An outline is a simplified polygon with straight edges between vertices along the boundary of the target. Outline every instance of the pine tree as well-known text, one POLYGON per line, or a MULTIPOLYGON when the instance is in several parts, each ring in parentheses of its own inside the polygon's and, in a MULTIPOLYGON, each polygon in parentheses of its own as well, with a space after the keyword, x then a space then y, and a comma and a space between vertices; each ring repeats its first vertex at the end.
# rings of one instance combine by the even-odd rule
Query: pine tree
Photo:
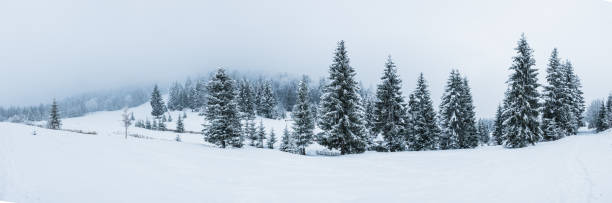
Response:
POLYGON ((261 88, 259 105, 257 109, 258 114, 266 118, 270 118, 272 119, 276 118, 276 113, 275 109, 277 105, 277 101, 275 96, 271 85, 269 81, 265 81, 263 84, 262 88, 261 88))
POLYGON ((206 116, 208 123, 203 132, 206 141, 217 145, 223 148, 229 145, 235 147, 242 147, 241 125, 238 113, 234 81, 226 74, 224 69, 219 68, 207 87, 209 93, 208 98, 206 116))
POLYGON ((152 129, 153 128, 152 124, 148 118, 147 119, 145 123, 145 129, 152 129))
POLYGON ((503 117, 503 110, 501 105, 498 105, 498 106, 495 117, 494 126, 494 130, 492 134, 492 136, 496 145, 502 145, 503 143, 502 135, 503 135, 504 130, 504 126, 503 122, 506 120, 503 117))
POLYGON ((152 123, 151 128, 153 130, 158 130, 158 124, 157 119, 154 119, 152 123))
POLYGON ((249 145, 252 146, 256 146, 257 134, 257 129, 253 120, 248 120, 246 121, 245 122, 245 134, 246 136, 250 141, 249 145))
POLYGON ((465 76, 463 79, 463 91, 461 95, 462 101, 462 109, 463 115, 462 120, 464 131, 464 135, 460 141, 460 148, 473 148, 478 146, 479 141, 479 137, 477 133, 476 118, 475 107, 473 104, 473 100, 471 92, 471 88, 469 87, 468 80, 465 76))
POLYGON ((605 131, 611 127, 609 115, 608 117, 608 109, 603 103, 600 108, 599 115, 597 120, 596 131, 599 132, 605 131))
POLYGON ((239 107, 240 111, 245 119, 254 119, 255 117, 255 98, 251 87, 249 82, 245 79, 240 83, 239 98, 239 107))
POLYGON ((543 138, 546 140, 556 140, 567 136, 573 126, 571 120, 573 115, 572 106, 572 98, 566 77, 559 58, 556 47, 553 51, 549 60, 546 79, 547 79, 548 85, 544 87, 544 95, 543 93, 544 101, 542 111, 542 122, 543 138))
POLYGON ((164 114, 164 103, 163 101, 157 85, 155 85, 151 97, 150 105, 151 103, 152 110, 151 114, 156 118, 158 118, 162 115, 164 114))
POLYGON ((296 150, 292 136, 287 126, 285 126, 285 128, 283 132, 283 135, 281 139, 281 143, 279 149, 280 151, 294 153, 296 150))
POLYGON ((180 100, 181 100, 180 96, 182 87, 181 86, 178 82, 175 82, 172 86, 169 91, 168 108, 170 110, 182 110, 183 108, 181 105, 180 100))
POLYGON ((330 149, 339 149, 342 154, 346 154, 361 153, 365 151, 367 142, 363 120, 361 101, 359 94, 359 87, 357 81, 355 81, 355 71, 349 64, 349 59, 345 48, 344 41, 340 41, 335 53, 334 62, 330 67, 329 72, 329 84, 326 86, 325 91, 321 98, 320 109, 321 114, 319 122, 319 126, 322 131, 319 137, 320 144, 330 149))
POLYGON ((481 118, 478 122, 478 131, 479 143, 482 145, 488 145, 490 141, 490 131, 488 126, 488 122, 482 119, 481 118))
POLYGON ((405 148, 405 136, 402 134, 403 130, 403 122, 404 115, 402 115, 403 111, 404 97, 402 96, 401 87, 402 82, 397 73, 397 69, 390 56, 389 56, 385 65, 383 76, 381 78, 381 82, 378 86, 376 94, 377 98, 374 109, 375 125, 373 132, 377 134, 379 131, 382 135, 386 149, 392 152, 399 151, 403 151, 405 148))
POLYGON ((606 108, 607 106, 606 110, 608 114, 609 122, 611 128, 612 126, 612 94, 610 94, 607 99, 606 108))
POLYGON ((577 134, 578 128, 585 125, 583 121, 584 117, 583 114, 585 111, 585 103, 582 90, 581 91, 582 86, 580 80, 573 70, 573 66, 570 61, 566 61, 563 65, 562 68, 567 81, 566 80, 567 87, 569 94, 570 99, 568 101, 570 104, 570 108, 572 113, 570 117, 571 128, 569 128, 569 133, 573 135, 577 134))
POLYGON ((305 79, 299 82, 299 87, 297 93, 297 100, 292 112, 292 117, 294 121, 293 130, 295 141, 296 147, 300 154, 305 155, 306 152, 305 149, 308 145, 312 143, 313 138, 314 122, 310 110, 310 103, 308 95, 308 88, 305 79))
POLYGON ((265 128, 262 121, 260 121, 257 131, 256 147, 259 148, 263 148, 264 146, 264 142, 266 131, 265 133, 265 128))
POLYGON ((185 131, 183 122, 180 116, 179 117, 177 120, 177 123, 176 132, 181 133, 183 133, 185 131))
POLYGON ((164 122, 160 121, 158 123, 157 129, 161 131, 165 131, 167 130, 166 125, 164 122))
POLYGON ((169 115, 168 113, 168 122, 172 122, 173 120, 170 113, 169 115))
POLYGON ((516 148, 525 147, 529 144, 534 144, 540 140, 542 136, 540 125, 538 120, 540 104, 538 103, 539 95, 537 89, 539 85, 537 82, 537 69, 533 68, 535 64, 535 59, 533 59, 533 51, 529 46, 524 35, 522 35, 515 50, 517 51, 517 56, 513 57, 513 64, 510 68, 513 72, 507 82, 509 87, 505 98, 507 106, 504 112, 505 121, 504 122, 504 131, 502 136, 505 146, 511 148, 516 148))
POLYGON ((460 137, 464 135, 463 128, 463 124, 461 120, 462 116, 463 116, 461 99, 462 89, 462 82, 460 74, 457 70, 452 70, 446 85, 446 87, 440 106, 440 122, 442 130, 442 134, 440 137, 440 149, 456 149, 460 148, 460 137))
POLYGON ((364 99, 364 109, 365 107, 364 114, 364 126, 366 130, 366 134, 368 138, 367 142, 368 148, 368 150, 373 150, 372 148, 374 145, 374 141, 377 137, 377 134, 374 132, 375 128, 376 119, 375 112, 375 102, 373 98, 369 97, 365 98, 364 99))
POLYGON ((414 117, 412 122, 413 128, 413 133, 411 134, 409 139, 411 144, 410 149, 418 151, 421 150, 433 150, 438 149, 438 141, 440 133, 440 130, 437 124, 435 110, 434 110, 427 84, 422 73, 421 73, 417 81, 417 87, 412 94, 413 101, 408 103, 411 104, 410 111, 414 117))
POLYGON ((267 144, 266 142, 268 148, 270 149, 274 149, 274 144, 275 144, 277 140, 276 141, 276 136, 274 130, 275 129, 271 129, 269 137, 267 140, 267 144))
POLYGON ((203 106, 204 108, 206 104, 206 83, 202 80, 198 80, 194 89, 193 95, 193 108, 197 110, 202 110, 203 106))
POLYGON ((133 112, 130 114, 130 118, 128 118, 132 121, 135 121, 134 113, 133 112))
POLYGON ((56 130, 61 128, 61 123, 60 116, 59 112, 58 105, 55 99, 54 99, 52 104, 51 107, 49 118, 47 125, 48 128, 50 129, 54 129, 56 130))

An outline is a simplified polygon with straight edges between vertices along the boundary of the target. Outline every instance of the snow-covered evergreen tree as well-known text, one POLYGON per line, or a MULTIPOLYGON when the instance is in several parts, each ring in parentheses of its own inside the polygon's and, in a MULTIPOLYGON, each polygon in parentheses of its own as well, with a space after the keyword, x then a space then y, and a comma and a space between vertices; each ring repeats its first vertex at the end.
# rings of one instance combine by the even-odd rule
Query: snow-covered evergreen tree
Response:
POLYGON ((523 34, 518 42, 518 46, 515 50, 517 51, 517 56, 513 57, 513 64, 510 68, 513 72, 507 82, 508 88, 505 98, 507 105, 504 112, 505 121, 504 122, 504 131, 502 136, 505 146, 511 148, 516 148, 525 147, 529 144, 534 144, 542 139, 542 134, 538 118, 540 105, 538 101, 540 95, 536 89, 540 86, 537 82, 537 69, 534 68, 535 60, 533 57, 533 51, 529 46, 523 34))
POLYGON ((265 81, 261 89, 260 96, 259 106, 257 108, 257 112, 260 116, 273 119, 276 118, 276 113, 277 101, 273 90, 271 85, 269 81, 265 81))
POLYGON ((167 130, 166 125, 165 123, 160 120, 158 123, 157 128, 157 130, 164 131, 166 131, 167 130))
POLYGON ((610 125, 610 120, 608 110, 609 109, 605 106, 607 105, 602 104, 600 108, 599 115, 597 121, 596 130, 597 132, 601 132, 606 130, 610 128, 611 124, 610 125))
POLYGON ((206 83, 202 80, 198 80, 196 83, 193 94, 192 93, 193 105, 192 109, 193 108, 196 110, 202 110, 202 108, 206 106, 206 100, 207 102, 206 95, 206 83))
POLYGON ((153 91, 151 95, 151 99, 150 104, 152 108, 152 110, 151 114, 156 118, 158 118, 165 113, 164 108, 164 103, 161 96, 160 92, 157 85, 155 85, 153 91))
POLYGON ((308 89, 305 79, 299 82, 299 87, 297 93, 297 100, 292 112, 292 118, 294 122, 293 129, 294 136, 295 140, 295 144, 299 153, 305 156, 305 149, 308 145, 312 143, 313 138, 314 122, 311 112, 308 89))
POLYGON ((380 132, 384 140, 384 145, 386 149, 392 152, 405 150, 405 136, 402 134, 404 125, 402 120, 406 117, 402 113, 406 112, 403 110, 404 98, 402 95, 401 88, 402 82, 398 75, 396 66, 389 55, 386 63, 381 81, 377 88, 376 95, 377 99, 375 103, 374 115, 375 121, 373 132, 377 134, 380 132))
POLYGON ((285 128, 283 132, 283 135, 281 139, 281 143, 279 149, 280 151, 293 153, 296 152, 296 149, 292 135, 289 130, 287 126, 285 126, 285 128))
POLYGON ((257 128, 256 128, 254 120, 246 120, 245 123, 245 133, 244 133, 246 137, 250 142, 249 143, 250 146, 256 146, 257 134, 257 128))
POLYGON ((488 145, 490 141, 490 134, 489 123, 486 121, 482 119, 480 119, 477 124, 478 128, 477 126, 478 131, 479 143, 481 145, 488 145))
POLYGON ((492 134, 493 141, 494 141, 496 145, 501 145, 503 144, 503 140, 502 138, 504 130, 504 126, 503 122, 506 120, 503 117, 503 109, 501 105, 498 105, 495 117, 494 126, 494 130, 492 134))
POLYGON ((256 134, 257 139, 256 140, 256 145, 254 145, 258 148, 263 148, 264 146, 264 141, 266 132, 265 128, 263 124, 263 121, 260 121, 257 131, 257 136, 256 134))
POLYGON ((255 99, 252 88, 251 87, 250 82, 245 79, 240 83, 239 90, 239 108, 242 115, 245 119, 254 119, 255 117, 255 99))
POLYGON ((571 106, 573 101, 568 82, 566 79, 565 73, 559 59, 556 47, 553 51, 549 60, 546 79, 547 79, 548 85, 544 86, 544 94, 543 92, 544 101, 542 111, 542 122, 543 138, 546 140, 556 140, 568 135, 572 131, 573 127, 572 118, 573 120, 574 113, 571 106))
POLYGON ((168 122, 172 122, 173 120, 170 113, 169 115, 168 113, 168 122))
POLYGON ((465 76, 463 79, 463 86, 462 91, 463 89, 462 98, 462 109, 464 116, 462 119, 463 123, 465 136, 460 140, 460 144, 461 148, 473 148, 477 146, 479 141, 479 137, 477 133, 476 118, 475 107, 473 104, 473 100, 468 80, 465 76))
POLYGON ((176 132, 181 133, 183 133, 185 131, 183 122, 181 117, 179 116, 178 120, 177 118, 177 123, 176 132))
POLYGON ((49 119, 47 123, 47 127, 50 129, 56 129, 56 130, 61 128, 61 122, 58 105, 55 99, 54 99, 52 104, 49 116, 49 119))
POLYGON ((374 141, 377 137, 377 134, 374 132, 376 120, 375 111, 375 99, 371 97, 373 96, 369 96, 365 98, 363 98, 364 108, 364 126, 366 130, 366 134, 368 138, 367 142, 368 148, 368 150, 373 150, 374 141))
POLYGON ((578 76, 574 73, 572 64, 570 61, 566 61, 563 65, 562 68, 567 81, 567 88, 569 92, 570 98, 569 103, 570 101, 570 108, 572 113, 570 117, 571 128, 569 128, 569 133, 573 135, 577 134, 578 128, 584 126, 584 116, 583 116, 585 109, 585 102, 584 100, 581 82, 578 76))
POLYGON ((208 84, 207 89, 209 93, 208 98, 206 116, 208 123, 205 127, 203 133, 207 142, 213 143, 223 148, 227 146, 242 147, 241 139, 241 125, 238 113, 234 81, 226 74, 224 69, 219 68, 216 74, 208 84))
POLYGON ((153 128, 152 124, 148 118, 147 117, 145 124, 145 129, 153 129, 153 128))
POLYGON ((326 87, 324 93, 321 98, 319 126, 322 131, 319 137, 320 144, 330 149, 339 149, 342 154, 362 153, 366 150, 367 138, 363 121, 363 113, 358 83, 355 79, 355 71, 349 64, 349 60, 345 46, 344 41, 339 41, 336 51, 333 62, 329 69, 329 83, 326 87))
POLYGON ((274 145, 277 141, 276 136, 274 129, 271 129, 270 133, 269 138, 268 138, 266 143, 268 148, 270 149, 274 149, 274 145))
POLYGON ((421 150, 433 150, 438 149, 438 141, 440 133, 440 130, 437 124, 436 117, 436 113, 433 107, 433 103, 431 99, 427 84, 422 73, 421 73, 417 81, 417 86, 410 99, 413 100, 409 104, 410 112, 413 117, 412 119, 413 131, 409 136, 410 149, 418 151, 421 150))

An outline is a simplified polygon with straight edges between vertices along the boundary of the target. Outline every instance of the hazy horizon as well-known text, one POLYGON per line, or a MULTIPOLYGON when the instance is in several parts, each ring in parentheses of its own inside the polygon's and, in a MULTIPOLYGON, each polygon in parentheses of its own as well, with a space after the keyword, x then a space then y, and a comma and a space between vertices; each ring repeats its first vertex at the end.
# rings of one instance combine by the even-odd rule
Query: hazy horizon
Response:
POLYGON ((420 1, 323 1, 291 2, 272 0, 254 2, 233 0, 224 2, 180 0, 175 2, 130 0, 126 1, 76 1, 66 0, 52 1, 27 0, 0 2, 0 80, 0 106, 20 106, 47 103, 54 97, 61 98, 81 93, 136 85, 165 84, 206 73, 220 66, 231 70, 274 73, 305 74, 315 78, 326 77, 337 41, 345 39, 353 67, 366 87, 375 87, 379 80, 387 56, 392 55, 402 79, 404 96, 414 88, 417 75, 422 71, 429 83, 435 105, 438 105, 450 69, 457 69, 470 80, 475 106, 479 117, 492 117, 503 96, 515 47, 521 33, 525 33, 530 46, 535 50, 536 66, 539 70, 539 84, 545 84, 545 69, 552 49, 557 47, 563 60, 572 60, 577 75, 581 78, 587 104, 592 100, 605 97, 611 92, 612 81, 608 79, 612 71, 612 3, 604 0, 570 1, 445 1, 424 2, 420 1))

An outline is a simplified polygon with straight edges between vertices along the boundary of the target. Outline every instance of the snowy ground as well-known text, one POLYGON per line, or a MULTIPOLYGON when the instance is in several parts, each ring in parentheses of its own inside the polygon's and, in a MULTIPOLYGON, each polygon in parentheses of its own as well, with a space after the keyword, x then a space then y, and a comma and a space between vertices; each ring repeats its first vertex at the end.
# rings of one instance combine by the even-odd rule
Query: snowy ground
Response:
MULTIPOLYGON (((612 131, 596 135, 587 133, 522 149, 504 149, 500 147, 483 147, 469 150, 387 153, 368 152, 364 154, 335 157, 301 156, 268 149, 245 148, 239 149, 219 149, 204 143, 200 135, 182 134, 184 142, 173 142, 176 133, 131 128, 130 132, 157 138, 151 139, 124 138, 120 123, 120 111, 94 113, 83 117, 64 120, 64 128, 97 131, 99 135, 88 135, 42 129, 19 124, 0 123, 0 200, 16 202, 247 202, 536 202, 612 202, 612 131)), ((200 131, 203 119, 190 112, 186 121, 187 130, 200 131)), ((274 120, 263 120, 267 127, 274 127, 279 138, 286 121, 274 120)), ((147 104, 133 109, 138 120, 151 112, 147 104)), ((176 111, 172 116, 176 119, 176 111)))

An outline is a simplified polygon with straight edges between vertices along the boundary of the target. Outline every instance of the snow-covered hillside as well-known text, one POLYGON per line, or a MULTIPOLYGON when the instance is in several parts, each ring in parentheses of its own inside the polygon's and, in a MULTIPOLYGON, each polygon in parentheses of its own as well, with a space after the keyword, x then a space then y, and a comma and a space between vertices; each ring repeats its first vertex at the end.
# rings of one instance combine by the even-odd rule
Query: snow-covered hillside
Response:
MULTIPOLYGON (((385 153, 369 152, 363 154, 332 157, 295 155, 274 150, 248 147, 240 149, 219 149, 203 142, 200 134, 182 134, 183 142, 175 142, 176 133, 130 128, 130 133, 145 135, 156 139, 123 138, 120 111, 93 113, 83 117, 63 120, 64 128, 97 131, 98 135, 88 135, 43 129, 14 123, 0 123, 0 200, 19 202, 539 202, 612 202, 612 132, 594 134, 587 133, 522 149, 506 149, 496 146, 465 150, 385 153)), ((203 118, 189 111, 185 124, 187 130, 200 132, 203 118)), ((265 119, 267 129, 274 127, 279 137, 286 121, 265 119)), ((150 107, 146 104, 131 110, 139 120, 150 114, 150 107)), ((171 129, 175 127, 173 122, 167 126, 171 129)), ((176 119, 178 111, 171 115, 176 119)))

